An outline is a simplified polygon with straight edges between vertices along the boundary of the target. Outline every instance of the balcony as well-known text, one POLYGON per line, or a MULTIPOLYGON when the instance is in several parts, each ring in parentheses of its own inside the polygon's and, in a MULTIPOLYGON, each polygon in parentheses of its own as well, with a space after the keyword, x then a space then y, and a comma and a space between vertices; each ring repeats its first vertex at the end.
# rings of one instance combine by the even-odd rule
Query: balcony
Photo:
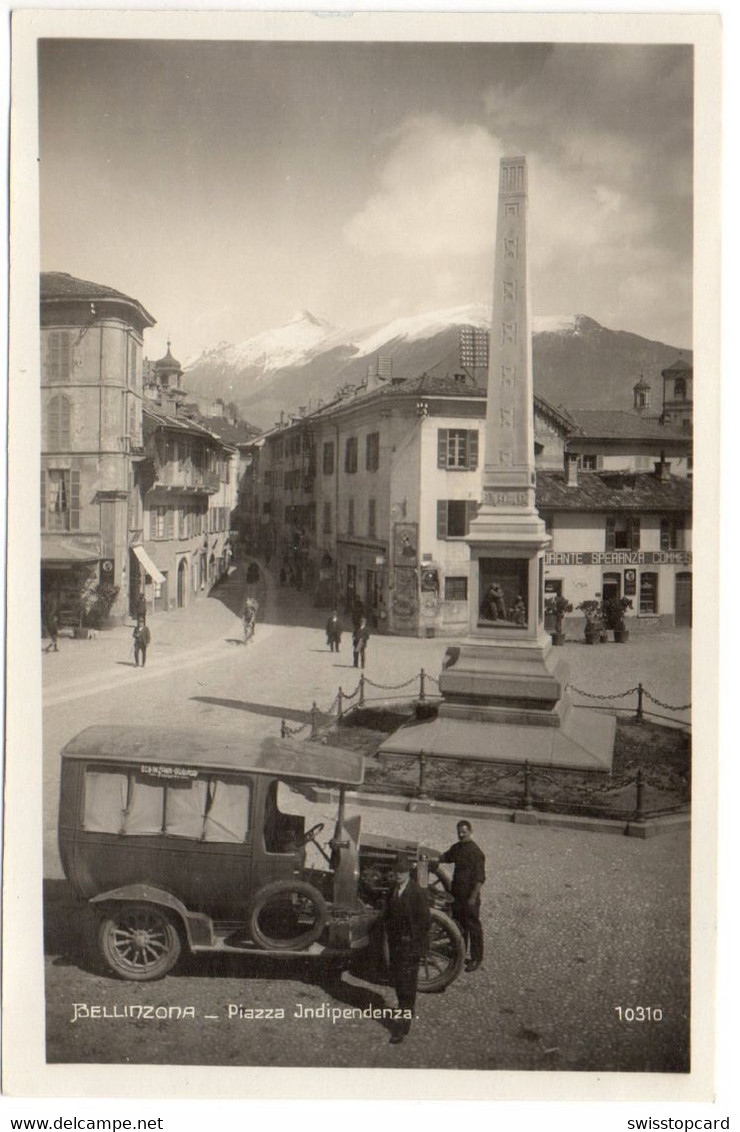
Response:
POLYGON ((221 483, 218 473, 197 468, 190 461, 178 462, 169 461, 157 468, 156 486, 173 492, 212 495, 218 491, 221 483))

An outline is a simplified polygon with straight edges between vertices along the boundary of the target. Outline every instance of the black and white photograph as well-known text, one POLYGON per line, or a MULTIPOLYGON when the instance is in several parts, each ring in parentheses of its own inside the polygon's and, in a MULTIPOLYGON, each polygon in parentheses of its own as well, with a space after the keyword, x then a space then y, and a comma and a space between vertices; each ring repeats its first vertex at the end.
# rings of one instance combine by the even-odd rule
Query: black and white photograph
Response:
POLYGON ((14 1052, 13 1082, 84 1092, 108 1068, 129 1096, 185 1068, 208 1090, 217 1071, 423 1070, 427 1096, 464 1087, 571 1100, 619 1095, 704 1100, 710 1094, 713 961, 698 963, 697 930, 714 916, 714 671, 718 365, 715 319, 698 318, 716 294, 716 25, 703 17, 516 17, 436 14, 223 14, 20 12, 14 55, 26 150, 13 152, 11 195, 35 236, 14 245, 10 385, 9 711, 10 884, 20 894, 13 828, 41 872, 22 897, 39 903, 28 938, 29 992, 40 1004, 37 1063, 14 1052), (691 686, 699 647, 710 679, 691 686))

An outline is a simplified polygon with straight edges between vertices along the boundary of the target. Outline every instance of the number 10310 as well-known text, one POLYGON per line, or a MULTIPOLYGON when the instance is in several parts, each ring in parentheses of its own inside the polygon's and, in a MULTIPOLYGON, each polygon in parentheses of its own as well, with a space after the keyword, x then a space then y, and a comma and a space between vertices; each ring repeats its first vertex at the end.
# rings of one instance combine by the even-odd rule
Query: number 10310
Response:
POLYGON ((663 1011, 661 1007, 657 1006, 638 1006, 632 1007, 614 1006, 619 1022, 659 1022, 663 1020, 663 1011))

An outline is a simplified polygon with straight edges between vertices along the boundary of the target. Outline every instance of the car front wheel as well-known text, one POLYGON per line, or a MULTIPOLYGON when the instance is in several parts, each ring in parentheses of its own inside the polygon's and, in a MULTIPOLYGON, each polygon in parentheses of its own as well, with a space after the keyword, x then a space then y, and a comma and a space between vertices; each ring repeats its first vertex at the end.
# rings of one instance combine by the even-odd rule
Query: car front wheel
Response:
POLYGON ((128 980, 145 982, 160 979, 174 967, 180 957, 181 943, 177 928, 167 911, 156 906, 140 903, 129 903, 108 909, 100 925, 98 936, 100 948, 106 964, 117 976, 128 980))

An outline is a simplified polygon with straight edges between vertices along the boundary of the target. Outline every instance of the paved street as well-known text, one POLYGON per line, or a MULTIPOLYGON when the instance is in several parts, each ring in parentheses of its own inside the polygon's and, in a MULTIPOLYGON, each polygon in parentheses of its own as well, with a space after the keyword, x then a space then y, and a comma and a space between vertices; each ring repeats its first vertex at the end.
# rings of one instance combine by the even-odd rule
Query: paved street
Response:
MULTIPOLYGON (((408 1042, 391 1048, 382 1023, 363 1019, 293 1021, 296 1003, 364 1006, 394 999, 388 990, 362 981, 361 970, 337 982, 299 961, 191 959, 165 981, 141 987, 107 978, 86 939, 85 920, 70 905, 56 850, 59 748, 80 729, 95 722, 147 722, 229 732, 246 725, 257 735, 277 735, 283 717, 293 726, 304 720, 313 700, 328 707, 340 686, 352 692, 357 682, 346 634, 338 657, 327 651, 322 628, 327 613, 310 609, 304 596, 262 580, 260 621, 254 643, 242 647, 237 614, 244 590, 237 577, 218 594, 186 610, 151 618, 152 643, 145 670, 133 668, 130 628, 118 628, 90 642, 61 639, 61 653, 44 655, 44 873, 47 880, 47 983, 49 1056, 51 1060, 250 1064, 681 1071, 687 1068, 689 833, 683 829, 648 841, 480 821, 474 832, 490 863, 483 907, 488 956, 480 973, 461 976, 445 994, 419 999, 419 1020, 408 1042), (74 1003, 196 1005, 196 1020, 148 1022, 123 1018, 71 1021, 74 1003), (287 1019, 250 1022, 228 1017, 228 1003, 285 1009, 287 1019), (620 1023, 616 1007, 660 1007, 662 1021, 620 1023)), ((660 700, 689 702, 688 633, 673 632, 616 646, 565 646, 574 685, 595 692, 620 691, 642 679, 660 700)), ((438 674, 445 641, 372 637, 365 674, 378 684, 398 684, 424 668, 438 674)), ((417 837, 442 849, 455 837, 451 818, 366 808, 363 829, 417 837)), ((316 820, 331 821, 331 807, 316 806, 316 820)))

